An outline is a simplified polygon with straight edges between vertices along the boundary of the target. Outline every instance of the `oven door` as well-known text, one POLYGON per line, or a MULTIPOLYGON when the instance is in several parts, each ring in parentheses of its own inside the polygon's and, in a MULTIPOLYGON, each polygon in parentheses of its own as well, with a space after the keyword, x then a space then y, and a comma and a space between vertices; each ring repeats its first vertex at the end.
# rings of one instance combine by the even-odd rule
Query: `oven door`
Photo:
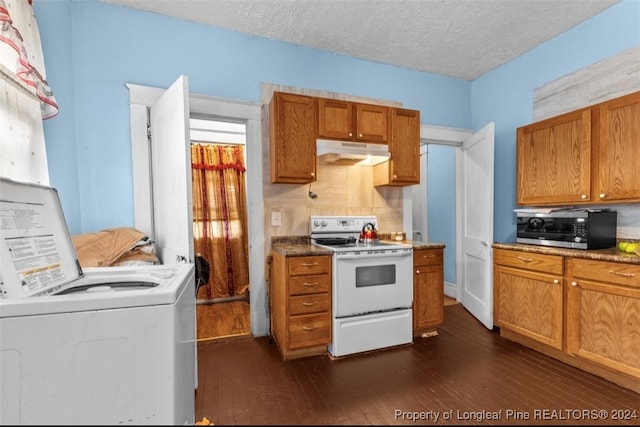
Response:
POLYGON ((368 253, 354 253, 350 252, 334 253, 333 276, 333 303, 334 317, 344 317, 353 315, 411 307, 413 300, 413 262, 412 249, 398 251, 372 251, 368 253))

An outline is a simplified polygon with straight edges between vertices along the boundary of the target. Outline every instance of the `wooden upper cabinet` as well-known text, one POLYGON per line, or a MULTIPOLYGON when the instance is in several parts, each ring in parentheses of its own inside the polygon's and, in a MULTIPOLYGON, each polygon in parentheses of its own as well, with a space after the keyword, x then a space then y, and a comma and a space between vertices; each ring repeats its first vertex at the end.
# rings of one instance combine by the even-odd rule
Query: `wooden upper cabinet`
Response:
POLYGON ((383 143, 388 141, 388 132, 389 108, 385 106, 357 103, 355 104, 356 114, 356 132, 355 139, 359 141, 372 142, 379 142, 383 143))
POLYGON ((327 138, 345 140, 352 140, 354 133, 353 125, 354 121, 352 103, 333 99, 317 98, 318 104, 318 136, 322 138, 327 138))
POLYGON ((591 109, 585 108, 528 125, 517 129, 517 204, 524 205, 566 204, 590 200, 591 152, 591 109))
POLYGON ((389 126, 390 130, 389 147, 391 158, 387 161, 374 166, 374 186, 401 186, 419 184, 420 180, 420 117, 419 111, 396 108, 390 108, 390 121, 389 126))
POLYGON ((598 104, 593 108, 594 119, 593 134, 595 151, 594 162, 594 179, 593 197, 598 202, 620 201, 618 202, 640 201, 640 91, 616 99, 598 104))
POLYGON ((270 132, 270 175, 272 183, 291 183, 302 184, 316 181, 316 140, 315 142, 317 116, 315 98, 307 96, 280 92, 274 92, 269 108, 270 132))
POLYGON ((384 106, 351 102, 324 98, 317 98, 318 106, 318 137, 350 141, 356 141, 386 143, 388 139, 388 107, 384 106))
POLYGON ((640 201, 640 91, 528 125, 517 129, 517 204, 522 205, 556 205, 600 203, 623 203, 640 201))

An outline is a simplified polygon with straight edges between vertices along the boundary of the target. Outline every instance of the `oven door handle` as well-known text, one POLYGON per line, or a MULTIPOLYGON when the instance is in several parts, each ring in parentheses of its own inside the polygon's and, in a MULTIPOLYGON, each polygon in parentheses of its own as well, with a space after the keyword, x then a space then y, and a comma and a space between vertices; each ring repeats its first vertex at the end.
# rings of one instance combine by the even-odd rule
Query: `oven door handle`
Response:
POLYGON ((400 252, 378 252, 363 254, 362 253, 356 254, 352 254, 348 253, 344 254, 336 254, 336 258, 339 260, 354 259, 360 259, 383 258, 398 258, 403 257, 412 256, 412 250, 408 251, 404 250, 400 252))

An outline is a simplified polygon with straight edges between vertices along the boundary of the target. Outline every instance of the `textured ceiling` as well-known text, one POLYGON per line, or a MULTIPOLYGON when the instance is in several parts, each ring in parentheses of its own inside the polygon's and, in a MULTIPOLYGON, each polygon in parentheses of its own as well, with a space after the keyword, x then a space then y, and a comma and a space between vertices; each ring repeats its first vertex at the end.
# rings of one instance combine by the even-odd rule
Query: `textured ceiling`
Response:
POLYGON ((315 48, 387 64, 469 80, 473 79, 509 61, 619 2, 621 0, 101 0, 109 3, 116 4, 222 28, 315 48))

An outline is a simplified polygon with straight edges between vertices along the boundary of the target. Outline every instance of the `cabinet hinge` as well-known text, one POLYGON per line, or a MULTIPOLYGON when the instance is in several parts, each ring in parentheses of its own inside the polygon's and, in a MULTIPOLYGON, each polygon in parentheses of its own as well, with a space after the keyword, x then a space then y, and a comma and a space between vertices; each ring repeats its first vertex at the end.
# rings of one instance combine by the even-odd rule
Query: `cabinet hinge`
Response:
POLYGON ((151 108, 149 107, 146 108, 147 116, 147 124, 146 122, 147 128, 147 135, 148 143, 151 144, 151 118, 150 116, 151 112, 151 108))

